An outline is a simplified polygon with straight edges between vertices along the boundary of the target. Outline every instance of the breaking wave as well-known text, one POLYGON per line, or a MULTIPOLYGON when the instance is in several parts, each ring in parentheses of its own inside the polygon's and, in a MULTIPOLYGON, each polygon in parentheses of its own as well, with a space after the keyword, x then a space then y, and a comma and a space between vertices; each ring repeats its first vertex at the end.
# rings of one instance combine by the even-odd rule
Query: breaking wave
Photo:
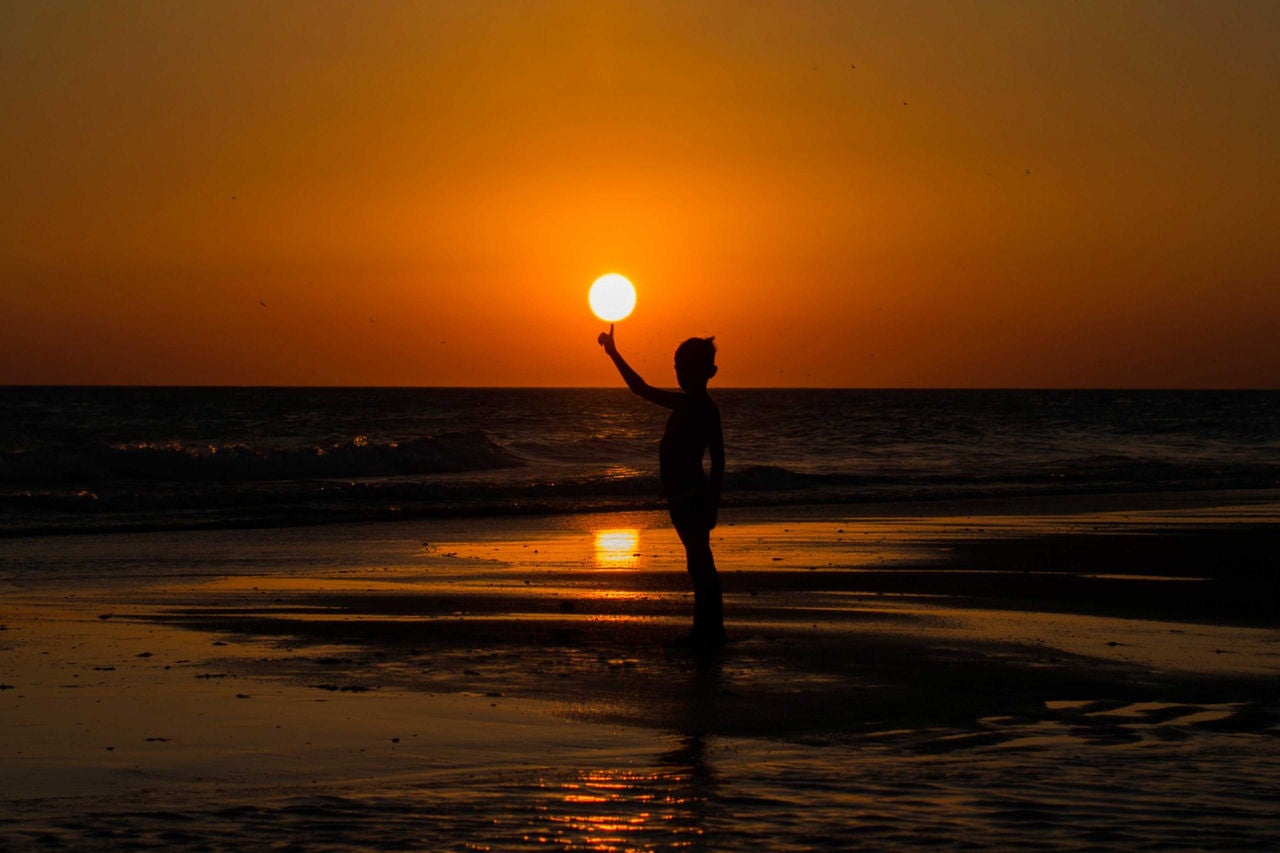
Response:
POLYGON ((61 447, 0 453, 0 483, 52 483, 132 481, 234 482, 334 478, 356 478, 460 472, 515 467, 524 461, 479 430, 447 433, 399 442, 373 442, 361 435, 350 441, 323 446, 254 448, 245 444, 189 445, 177 442, 102 445, 92 444, 77 448, 61 447))

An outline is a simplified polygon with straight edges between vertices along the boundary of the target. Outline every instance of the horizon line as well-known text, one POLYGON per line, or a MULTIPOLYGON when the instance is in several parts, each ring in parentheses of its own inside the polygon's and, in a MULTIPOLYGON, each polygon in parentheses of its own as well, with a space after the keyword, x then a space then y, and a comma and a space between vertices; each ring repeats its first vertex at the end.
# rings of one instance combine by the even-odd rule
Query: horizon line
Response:
MULTIPOLYGON (((0 390, 23 389, 154 389, 335 390, 609 390, 628 391, 624 385, 477 385, 321 384, 142 383, 0 383, 0 390)), ((859 386, 724 385, 712 387, 713 391, 957 391, 1079 392, 1084 391, 1109 392, 1174 391, 1183 392, 1280 392, 1280 386, 1178 386, 1174 385, 1098 386, 859 386)))

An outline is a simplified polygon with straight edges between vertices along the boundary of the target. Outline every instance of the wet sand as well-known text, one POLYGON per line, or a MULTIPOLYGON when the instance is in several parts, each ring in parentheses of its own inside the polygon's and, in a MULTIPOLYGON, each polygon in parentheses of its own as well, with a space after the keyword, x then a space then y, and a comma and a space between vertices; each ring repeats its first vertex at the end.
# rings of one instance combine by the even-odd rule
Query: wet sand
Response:
POLYGON ((659 513, 422 522, 287 530, 192 532, 6 541, 0 639, 0 847, 95 849, 526 849, 552 843, 568 849, 878 849, 916 846, 1065 849, 1250 849, 1275 847, 1274 803, 1280 800, 1280 597, 1273 557, 1280 542, 1280 501, 1256 492, 882 507, 727 510, 713 543, 724 582, 730 642, 718 656, 695 655, 669 644, 687 629, 690 601, 676 538, 659 513))

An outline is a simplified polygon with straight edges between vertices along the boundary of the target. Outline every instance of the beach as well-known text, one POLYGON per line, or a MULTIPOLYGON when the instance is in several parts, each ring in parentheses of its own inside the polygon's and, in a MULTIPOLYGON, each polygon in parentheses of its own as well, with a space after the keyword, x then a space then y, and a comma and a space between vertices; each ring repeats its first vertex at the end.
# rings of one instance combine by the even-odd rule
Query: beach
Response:
POLYGON ((661 511, 439 519, 370 524, 14 538, 5 542, 0 642, 1 847, 89 849, 391 849, 776 850, 926 847, 986 849, 1268 849, 1280 841, 1273 817, 1280 794, 1280 623, 1273 555, 1280 540, 1280 495, 1271 490, 726 509, 712 541, 724 586, 729 644, 712 656, 673 644, 688 628, 690 600, 679 544, 661 511))

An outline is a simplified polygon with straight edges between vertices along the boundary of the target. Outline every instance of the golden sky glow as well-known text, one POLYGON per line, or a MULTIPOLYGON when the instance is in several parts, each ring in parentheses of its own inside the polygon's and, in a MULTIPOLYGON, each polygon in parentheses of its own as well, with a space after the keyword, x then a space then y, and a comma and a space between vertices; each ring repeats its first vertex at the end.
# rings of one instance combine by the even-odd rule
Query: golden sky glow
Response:
POLYGON ((685 336, 716 334, 723 386, 1280 386, 1280 288, 1280 3, 972 2, 472 3, 104 2, 0 3, 0 157, 0 383, 614 385, 617 375, 594 341, 601 327, 583 297, 594 278, 612 270, 630 277, 640 295, 635 313, 618 327, 618 348, 655 384, 673 385, 671 351, 685 336))

